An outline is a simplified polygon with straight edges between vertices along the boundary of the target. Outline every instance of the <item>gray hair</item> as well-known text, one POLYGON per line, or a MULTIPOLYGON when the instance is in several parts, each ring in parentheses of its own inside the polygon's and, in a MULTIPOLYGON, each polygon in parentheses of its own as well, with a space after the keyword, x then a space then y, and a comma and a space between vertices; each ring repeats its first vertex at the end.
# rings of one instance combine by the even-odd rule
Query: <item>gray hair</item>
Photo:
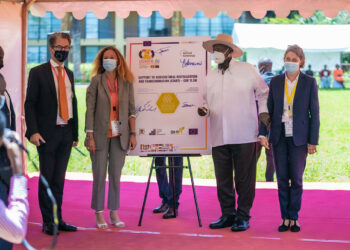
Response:
POLYGON ((56 32, 52 34, 51 34, 49 38, 49 44, 52 49, 55 46, 57 38, 60 38, 68 40, 70 46, 71 44, 71 38, 69 34, 64 32, 56 32))

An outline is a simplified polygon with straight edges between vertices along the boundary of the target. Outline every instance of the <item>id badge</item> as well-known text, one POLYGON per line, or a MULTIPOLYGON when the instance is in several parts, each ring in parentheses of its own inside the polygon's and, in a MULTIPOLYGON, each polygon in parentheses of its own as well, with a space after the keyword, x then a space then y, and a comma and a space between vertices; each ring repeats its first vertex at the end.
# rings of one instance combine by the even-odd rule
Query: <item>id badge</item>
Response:
POLYGON ((289 121, 285 122, 285 136, 287 137, 291 137, 293 134, 293 121, 291 120, 287 120, 289 121))
POLYGON ((112 136, 115 136, 120 134, 120 122, 116 120, 112 120, 111 123, 111 130, 112 136))

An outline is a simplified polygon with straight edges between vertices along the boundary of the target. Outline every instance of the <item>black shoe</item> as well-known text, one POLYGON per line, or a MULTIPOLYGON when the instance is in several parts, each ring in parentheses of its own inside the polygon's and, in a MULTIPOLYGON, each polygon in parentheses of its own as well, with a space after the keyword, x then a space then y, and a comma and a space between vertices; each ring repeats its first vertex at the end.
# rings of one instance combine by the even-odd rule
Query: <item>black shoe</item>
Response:
POLYGON ((216 221, 209 224, 209 227, 212 229, 217 229, 224 228, 232 226, 233 223, 235 219, 235 215, 223 215, 216 221))
MULTIPOLYGON (((54 235, 54 224, 49 222, 45 222, 44 224, 43 222, 42 231, 43 232, 48 235, 54 235)), ((57 229, 56 235, 60 234, 59 233, 57 229)))
POLYGON ((63 221, 60 221, 58 227, 58 229, 62 231, 73 232, 77 231, 77 227, 73 225, 71 225, 63 221))
POLYGON ((287 226, 285 222, 286 219, 284 219, 282 223, 278 228, 278 231, 281 232, 285 232, 289 230, 290 226, 290 220, 287 226))
POLYGON ((161 205, 153 209, 153 213, 164 213, 168 208, 168 206, 165 202, 164 204, 162 203, 161 205))
POLYGON ((163 219, 165 219, 176 218, 176 217, 178 213, 177 214, 177 209, 171 208, 169 207, 165 213, 163 215, 163 219))
POLYGON ((248 220, 240 219, 241 218, 236 218, 236 219, 233 224, 231 228, 231 231, 236 231, 234 232, 240 231, 244 231, 248 229, 250 227, 249 222, 248 220))
POLYGON ((294 226, 293 224, 290 228, 291 232, 299 232, 300 231, 300 227, 297 223, 297 220, 293 220, 294 222, 294 226))

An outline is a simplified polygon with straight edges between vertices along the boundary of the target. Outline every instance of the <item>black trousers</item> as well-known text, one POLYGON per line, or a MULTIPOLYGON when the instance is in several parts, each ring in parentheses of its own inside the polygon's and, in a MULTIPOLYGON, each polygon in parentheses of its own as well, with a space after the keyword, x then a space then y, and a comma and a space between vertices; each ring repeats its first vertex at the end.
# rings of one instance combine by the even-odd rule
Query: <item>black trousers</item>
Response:
POLYGON ((285 133, 283 128, 279 142, 273 146, 276 166, 276 171, 278 186, 278 192, 281 214, 281 219, 287 219, 298 220, 298 214, 301 208, 302 195, 303 191, 303 175, 306 164, 307 154, 307 144, 299 146, 296 146, 293 141, 293 137, 285 137, 285 133))
MULTIPOLYGON (((274 180, 275 167, 275 163, 273 153, 273 147, 272 143, 269 143, 270 148, 269 150, 265 148, 266 162, 266 168, 265 177, 266 181, 271 182, 274 180)), ((257 142, 257 161, 258 161, 263 147, 261 146, 260 142, 257 142)))
MULTIPOLYGON (((72 127, 70 124, 65 126, 56 126, 54 134, 48 139, 44 138, 46 143, 38 147, 37 147, 39 155, 40 170, 40 174, 44 176, 48 182, 57 203, 57 211, 58 219, 62 221, 62 208, 61 210, 62 203, 65 175, 73 143, 72 136, 72 127)), ((43 221, 45 223, 53 222, 53 213, 51 200, 49 198, 46 190, 43 184, 39 180, 39 203, 43 221)))
POLYGON ((217 193, 221 208, 222 215, 229 215, 236 214, 238 218, 248 220, 250 219, 250 210, 254 201, 255 193, 256 171, 256 142, 243 144, 233 144, 220 146, 212 148, 212 155, 214 163, 215 172, 217 183, 217 193), (238 196, 237 209, 235 203, 236 203, 235 192, 236 191, 238 196), (233 171, 234 173, 234 182, 233 179, 233 171))

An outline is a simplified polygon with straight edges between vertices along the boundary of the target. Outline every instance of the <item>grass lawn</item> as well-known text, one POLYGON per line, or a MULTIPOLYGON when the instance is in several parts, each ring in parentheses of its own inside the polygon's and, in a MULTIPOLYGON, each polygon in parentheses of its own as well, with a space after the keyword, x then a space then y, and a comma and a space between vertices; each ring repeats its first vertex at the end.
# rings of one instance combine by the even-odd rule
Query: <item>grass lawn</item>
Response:
MULTIPOLYGON (((304 181, 315 182, 350 182, 350 90, 319 90, 320 108, 321 123, 318 153, 308 157, 307 164, 304 176, 304 181)), ((86 86, 77 86, 76 91, 78 102, 79 124, 79 144, 78 148, 87 155, 83 156, 73 149, 68 167, 68 171, 84 172, 91 172, 91 162, 88 153, 83 145, 85 135, 84 131, 85 113, 86 109, 85 100, 86 86)), ((211 179, 215 178, 211 156, 204 156, 191 158, 193 173, 195 178, 211 179)), ((148 175, 151 162, 151 158, 141 157, 127 157, 123 172, 124 175, 148 175)), ((257 176, 257 181, 264 181, 264 176, 266 163, 264 151, 262 153, 258 163, 257 176)), ((33 158, 38 162, 36 149, 29 142, 27 144, 33 158)), ((31 163, 28 163, 28 171, 31 172, 35 171, 31 163)), ((184 171, 184 176, 189 177, 188 171, 184 171)))

